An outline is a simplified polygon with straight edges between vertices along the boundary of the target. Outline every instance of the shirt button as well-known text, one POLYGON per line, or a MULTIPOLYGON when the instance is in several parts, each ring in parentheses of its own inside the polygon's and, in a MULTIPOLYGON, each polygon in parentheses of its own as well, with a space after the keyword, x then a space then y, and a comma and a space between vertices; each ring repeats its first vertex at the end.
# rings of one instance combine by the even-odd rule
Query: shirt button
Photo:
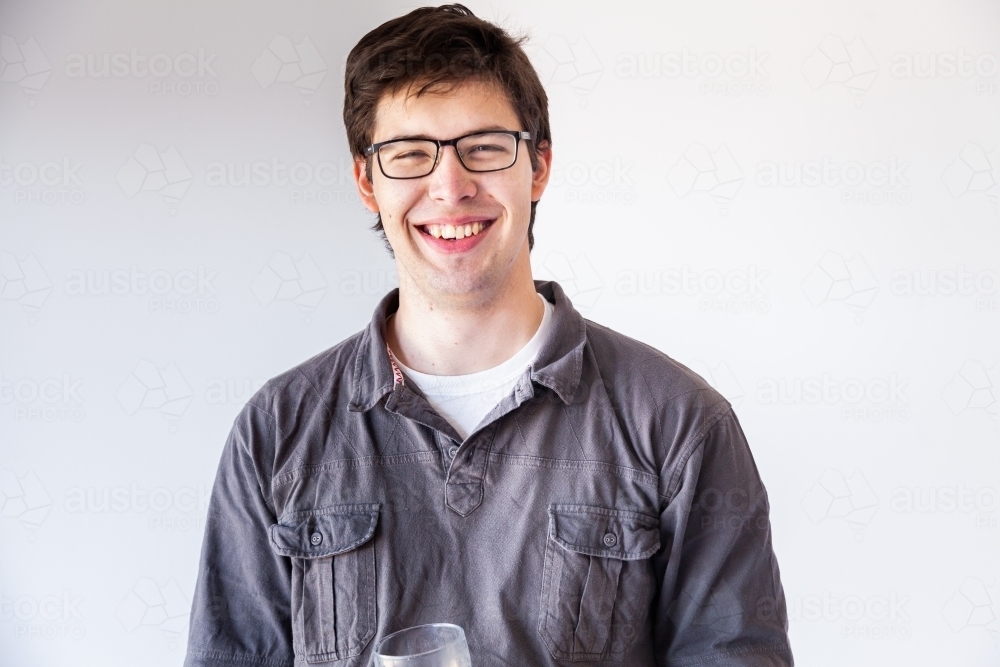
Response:
POLYGON ((459 447, 457 446, 452 446, 447 449, 447 454, 449 458, 454 459, 457 454, 459 447))
POLYGON ((316 532, 311 535, 310 539, 311 545, 317 546, 321 544, 323 539, 322 534, 318 532, 316 532))
POLYGON ((617 537, 613 532, 609 532, 604 535, 603 540, 604 544, 608 547, 612 547, 616 545, 618 541, 617 537))

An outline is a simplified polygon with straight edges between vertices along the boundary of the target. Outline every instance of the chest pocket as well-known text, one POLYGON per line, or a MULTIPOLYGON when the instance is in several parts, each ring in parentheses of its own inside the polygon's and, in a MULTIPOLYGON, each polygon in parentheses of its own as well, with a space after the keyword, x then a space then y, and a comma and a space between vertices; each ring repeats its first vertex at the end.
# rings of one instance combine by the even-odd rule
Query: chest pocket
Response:
POLYGON ((318 663, 354 657, 362 652, 376 632, 376 597, 374 536, 379 510, 379 504, 350 504, 288 514, 269 529, 272 549, 280 555, 290 557, 292 563, 291 600, 293 639, 296 653, 303 655, 307 663, 318 663))
POLYGON ((549 510, 549 529, 543 568, 539 631, 553 658, 573 661, 622 660, 647 618, 655 589, 655 575, 648 559, 660 549, 658 519, 641 513, 580 505, 550 505, 549 510))

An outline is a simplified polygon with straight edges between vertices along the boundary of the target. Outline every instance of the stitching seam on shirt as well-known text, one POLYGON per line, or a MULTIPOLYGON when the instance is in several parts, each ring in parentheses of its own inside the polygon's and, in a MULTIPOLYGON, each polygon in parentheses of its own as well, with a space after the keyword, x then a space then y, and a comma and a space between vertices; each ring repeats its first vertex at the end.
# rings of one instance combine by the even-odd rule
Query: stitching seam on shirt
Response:
MULTIPOLYGON (((684 397, 694 394, 704 393, 712 388, 700 387, 694 387, 685 391, 665 397, 666 402, 674 402, 684 397)), ((654 395, 654 389, 650 386, 648 378, 643 375, 642 380, 651 396, 654 395)), ((653 400, 653 405, 658 411, 664 407, 664 403, 659 403, 653 400)), ((703 406, 706 408, 714 407, 719 402, 703 406)), ((724 398, 722 402, 726 402, 724 398)))
POLYGON ((381 503, 345 503, 314 509, 289 512, 279 518, 279 524, 287 528, 293 522, 300 522, 305 518, 324 516, 368 516, 373 523, 377 523, 378 514, 381 507, 381 503))
MULTIPOLYGON (((519 411, 516 410, 509 413, 513 416, 514 425, 515 425, 517 432, 521 439, 522 444, 527 448, 528 447, 528 443, 526 438, 522 427, 521 418, 518 414, 519 411)), ((499 456, 503 454, 498 453, 499 456)))
POLYGON ((574 356, 573 372, 572 376, 575 380, 574 392, 579 389, 579 384, 582 380, 582 369, 587 348, 591 346, 591 352, 593 352, 587 329, 587 321, 581 317, 579 324, 579 332, 578 339, 581 341, 575 349, 571 352, 574 356))
MULTIPOLYGON (((273 476, 256 461, 247 444, 246 438, 238 430, 238 436, 241 441, 241 445, 249 459, 254 470, 259 476, 263 476, 268 486, 267 494, 261 487, 261 479, 256 480, 263 500, 272 513, 277 513, 272 497, 274 488, 273 481, 273 476)), ((259 412, 265 418, 269 430, 277 434, 281 434, 281 438, 274 438, 275 453, 283 441, 283 435, 277 425, 277 421, 270 412, 252 403, 247 402, 246 406, 259 412)))
MULTIPOLYGON (((361 369, 363 365, 363 356, 361 352, 368 334, 368 328, 364 329, 360 338, 352 353, 354 357, 352 404, 356 398, 358 401, 357 408, 361 409, 366 406, 361 404, 363 397, 360 396, 360 387, 362 374, 361 369)), ((366 396, 363 400, 367 400, 366 396)))
POLYGON ((709 433, 727 416, 733 412, 731 405, 727 410, 716 414, 712 419, 707 419, 701 430, 691 437, 689 445, 682 445, 676 464, 668 482, 665 496, 669 504, 676 495, 679 480, 689 459, 704 443, 709 433))
POLYGON ((293 662, 275 659, 244 655, 232 654, 215 651, 193 649, 189 652, 194 656, 213 660, 259 665, 264 665, 268 667, 292 667, 293 662))
MULTIPOLYGON (((325 396, 312 381, 309 376, 298 367, 297 372, 308 385, 316 395, 326 410, 331 424, 336 425, 336 427, 344 438, 348 437, 342 426, 334 419, 335 411, 328 403, 325 396)), ((356 344, 354 349, 351 353, 358 348, 356 344)))
POLYGON ((569 460, 550 459, 538 457, 522 456, 491 452, 488 456, 501 464, 532 468, 585 470, 592 472, 606 472, 654 487, 658 487, 659 477, 652 473, 622 466, 595 461, 569 460))
POLYGON ((296 369, 298 375, 304 380, 312 391, 316 394, 331 420, 332 422, 333 411, 328 403, 322 392, 321 393, 309 376, 299 368, 296 369))
POLYGON ((270 410, 248 402, 246 406, 256 410, 265 416, 276 433, 277 437, 275 441, 275 449, 284 444, 285 436, 284 432, 279 427, 276 419, 270 410))
POLYGON ((329 470, 374 467, 381 465, 400 465, 410 463, 420 463, 437 460, 440 455, 438 451, 427 451, 400 455, 384 456, 374 456, 351 459, 342 459, 325 463, 305 466, 283 473, 274 479, 272 486, 277 489, 300 478, 322 473, 329 470))
POLYGON ((574 437, 576 441, 578 449, 581 454, 585 451, 582 439, 577 429, 574 425, 574 419, 570 418, 565 420, 565 422, 568 426, 574 437))
POLYGON ((764 646, 751 646, 725 650, 705 656, 700 656, 688 659, 677 660, 670 663, 682 667, 692 665, 709 664, 718 662, 726 658, 745 655, 764 654, 770 654, 786 656, 790 656, 791 653, 790 648, 787 644, 775 644, 764 646))

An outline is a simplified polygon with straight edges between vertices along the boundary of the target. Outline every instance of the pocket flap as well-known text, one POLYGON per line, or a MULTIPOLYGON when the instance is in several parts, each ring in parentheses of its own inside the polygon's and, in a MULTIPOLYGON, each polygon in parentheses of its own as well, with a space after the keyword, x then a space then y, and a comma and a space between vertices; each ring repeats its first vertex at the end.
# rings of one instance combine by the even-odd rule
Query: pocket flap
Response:
POLYGON ((380 508, 380 504, 348 504, 291 513, 283 517, 280 523, 272 525, 269 532, 272 549, 280 555, 301 558, 317 558, 335 555, 353 550, 368 541, 374 534, 380 508))
POLYGON ((586 555, 616 558, 623 560, 636 560, 649 558, 660 549, 658 520, 654 517, 634 511, 609 509, 582 505, 549 505, 549 537, 566 550, 586 555))

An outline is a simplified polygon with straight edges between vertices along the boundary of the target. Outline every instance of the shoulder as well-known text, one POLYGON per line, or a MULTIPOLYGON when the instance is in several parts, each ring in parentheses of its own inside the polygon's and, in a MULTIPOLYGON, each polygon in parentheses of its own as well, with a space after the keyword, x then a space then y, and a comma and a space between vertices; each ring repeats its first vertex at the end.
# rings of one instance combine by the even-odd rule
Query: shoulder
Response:
POLYGON ((686 458, 717 422, 733 413, 731 404, 700 375, 656 348, 607 327, 585 319, 587 330, 587 342, 595 369, 586 381, 601 383, 619 417, 633 435, 634 445, 643 446, 635 440, 643 441, 648 453, 660 466, 686 458))
POLYGON ((705 380, 702 376, 658 349, 607 327, 585 319, 588 343, 594 352, 594 357, 604 379, 617 389, 631 386, 637 397, 645 397, 639 402, 660 405, 667 403, 679 403, 706 408, 715 407, 724 411, 730 407, 728 401, 705 380))
POLYGON ((344 409, 351 398, 355 353, 364 333, 362 330, 328 349, 268 380, 248 401, 237 419, 255 435, 268 435, 267 440, 282 440, 284 435, 297 428, 301 419, 331 421, 337 412, 344 409))
POLYGON ((350 389, 350 377, 353 373, 353 362, 364 331, 360 331, 336 345, 310 358, 269 380, 250 401, 262 406, 267 405, 276 406, 285 401, 296 401, 308 397, 329 401, 337 396, 342 388, 346 391, 350 389))

